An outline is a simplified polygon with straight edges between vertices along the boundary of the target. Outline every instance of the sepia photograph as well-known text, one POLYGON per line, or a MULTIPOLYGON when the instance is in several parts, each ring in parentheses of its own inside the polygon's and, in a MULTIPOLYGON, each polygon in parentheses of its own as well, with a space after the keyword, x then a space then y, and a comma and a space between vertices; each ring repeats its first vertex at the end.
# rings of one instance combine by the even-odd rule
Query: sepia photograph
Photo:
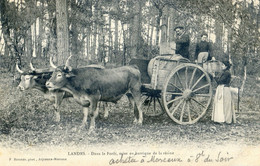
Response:
POLYGON ((260 166, 260 0, 0 0, 0 166, 150 166, 260 166))

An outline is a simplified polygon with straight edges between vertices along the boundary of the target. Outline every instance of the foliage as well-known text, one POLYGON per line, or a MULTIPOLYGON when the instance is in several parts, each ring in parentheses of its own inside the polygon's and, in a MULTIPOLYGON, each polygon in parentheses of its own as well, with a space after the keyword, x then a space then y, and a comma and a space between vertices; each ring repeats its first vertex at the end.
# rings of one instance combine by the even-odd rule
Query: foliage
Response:
MULTIPOLYGON (((200 33, 204 31, 215 36, 216 41, 213 41, 213 53, 216 58, 221 60, 224 53, 227 53, 232 61, 235 73, 239 74, 243 74, 243 60, 247 58, 248 64, 248 70, 250 74, 257 75, 258 70, 253 67, 258 65, 260 42, 259 40, 260 10, 259 4, 254 1, 246 1, 214 0, 210 1, 206 0, 187 0, 183 1, 171 0, 148 0, 136 1, 141 5, 141 9, 135 10, 137 3, 131 0, 119 0, 115 1, 95 0, 82 1, 68 0, 69 32, 70 53, 77 56, 78 61, 90 61, 106 64, 107 62, 121 64, 127 64, 132 57, 145 58, 149 59, 155 56, 153 48, 159 47, 160 32, 163 31, 162 24, 162 20, 166 17, 171 18, 168 27, 168 38, 171 40, 173 26, 180 24, 185 25, 191 36, 191 46, 190 51, 192 56, 194 53, 194 45, 200 38, 200 33)), ((47 57, 57 55, 56 17, 55 14, 56 5, 54 1, 45 1, 39 0, 35 1, 29 0, 15 2, 8 0, 2 0, 1 5, 4 10, 1 10, 1 16, 2 32, 6 48, 0 51, 11 55, 16 54, 23 59, 27 56, 47 57), (15 48, 13 53, 7 43, 11 44, 15 48), (37 26, 41 26, 41 32, 37 33, 37 26)), ((10 63, 14 63, 16 58, 13 58, 10 63)))

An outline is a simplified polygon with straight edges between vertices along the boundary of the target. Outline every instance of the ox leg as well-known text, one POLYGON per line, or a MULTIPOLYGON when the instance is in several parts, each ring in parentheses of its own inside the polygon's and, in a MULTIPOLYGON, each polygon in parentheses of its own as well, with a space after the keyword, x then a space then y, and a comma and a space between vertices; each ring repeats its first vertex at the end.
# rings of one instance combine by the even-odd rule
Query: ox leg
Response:
POLYGON ((134 101, 134 111, 136 115, 137 118, 138 116, 138 121, 137 122, 138 124, 142 124, 143 120, 143 114, 141 108, 141 104, 137 104, 140 102, 134 101))
POLYGON ((109 115, 109 112, 107 108, 108 105, 107 102, 102 102, 102 104, 104 112, 104 118, 107 119, 109 115))
POLYGON ((98 115, 97 102, 98 101, 94 101, 94 103, 93 101, 91 105, 90 108, 91 106, 90 117, 91 118, 89 132, 93 131, 95 128, 95 120, 98 115))
POLYGON ((56 100, 55 98, 54 109, 54 121, 55 123, 59 123, 60 122, 60 118, 59 105, 56 101, 56 100))
POLYGON ((55 117, 54 122, 59 123, 60 121, 60 114, 59 110, 55 108, 55 112, 54 110, 55 117))
POLYGON ((134 109, 136 120, 138 124, 142 124, 143 120, 143 113, 141 107, 141 88, 140 90, 141 85, 137 84, 136 84, 131 91, 132 93, 132 98, 133 102, 132 100, 133 104, 132 104, 134 107, 134 109), (138 122, 137 120, 138 117, 138 122))
POLYGON ((134 108, 134 113, 135 117, 134 122, 135 124, 139 123, 137 124, 142 124, 143 119, 143 115, 141 109, 141 105, 136 104, 139 103, 136 101, 140 101, 140 99, 138 100, 135 99, 132 94, 127 94, 127 96, 131 104, 134 108))
POLYGON ((84 115, 81 126, 83 128, 87 126, 88 110, 90 109, 87 107, 83 107, 83 113, 84 115))
POLYGON ((98 105, 96 109, 98 109, 98 111, 100 114, 102 110, 104 113, 103 117, 105 118, 103 119, 107 119, 109 114, 108 110, 105 108, 108 106, 107 102, 100 102, 102 101, 98 102, 98 104, 96 105, 98 105))
POLYGON ((64 92, 58 93, 58 92, 54 94, 55 98, 55 102, 54 106, 55 110, 54 115, 55 113, 55 119, 53 120, 57 123, 60 122, 60 113, 59 108, 62 102, 64 96, 64 92))

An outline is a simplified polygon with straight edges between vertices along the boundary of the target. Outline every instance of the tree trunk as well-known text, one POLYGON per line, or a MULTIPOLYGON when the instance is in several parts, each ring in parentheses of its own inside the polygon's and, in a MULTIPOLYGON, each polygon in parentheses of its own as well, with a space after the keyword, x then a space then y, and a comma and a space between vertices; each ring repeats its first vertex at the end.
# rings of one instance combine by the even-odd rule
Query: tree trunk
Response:
POLYGON ((119 29, 118 28, 118 20, 119 19, 115 18, 115 31, 114 38, 115 36, 114 43, 114 52, 113 56, 114 54, 114 58, 113 62, 118 62, 117 59, 117 58, 119 54, 119 45, 118 38, 119 40, 118 33, 119 29))
POLYGON ((159 37, 161 26, 160 21, 161 23, 161 18, 163 14, 163 6, 162 8, 161 4, 162 6, 161 1, 156 2, 158 3, 154 2, 154 6, 157 8, 158 12, 158 14, 156 18, 156 45, 159 46, 159 37))
MULTIPOLYGON (((47 39, 47 45, 45 51, 45 55, 50 55, 50 56, 57 55, 57 47, 56 49, 57 43, 57 24, 55 12, 56 11, 49 7, 48 8, 48 27, 49 31, 47 33, 46 31, 47 39)), ((48 6, 57 5, 55 4, 56 3, 52 4, 53 2, 52 0, 48 0, 47 3, 48 6)), ((57 56, 55 56, 56 59, 57 56)))
POLYGON ((124 25, 121 21, 122 32, 123 34, 122 41, 123 39, 122 43, 123 41, 123 47, 122 60, 122 64, 123 66, 126 65, 126 56, 127 52, 126 54, 127 49, 127 45, 126 41, 127 41, 126 37, 126 33, 124 29, 124 25))
POLYGON ((32 32, 30 27, 27 32, 28 35, 26 36, 25 41, 25 56, 30 57, 32 56, 32 34, 31 36, 32 32))
POLYGON ((222 36, 224 35, 223 32, 223 23, 221 21, 217 20, 215 22, 215 30, 216 40, 215 44, 216 48, 215 56, 217 56, 216 58, 221 60, 222 57, 220 56, 222 55, 224 50, 223 51, 222 40, 222 36))
MULTIPOLYGON (((232 33, 232 28, 228 28, 228 38, 227 47, 227 51, 229 56, 229 60, 232 64, 232 58, 233 60, 232 55, 233 51, 232 50, 232 35, 233 31, 232 33)), ((230 69, 232 75, 234 75, 233 64, 230 69)))
POLYGON ((112 33, 111 29, 112 27, 112 21, 110 15, 109 17, 109 38, 108 53, 108 61, 111 61, 113 58, 112 50, 113 46, 112 37, 112 33))
POLYGON ((37 39, 36 37, 37 45, 37 56, 43 56, 42 51, 42 37, 44 33, 43 30, 44 32, 43 23, 43 10, 44 10, 43 8, 44 6, 42 2, 38 2, 40 3, 40 11, 41 13, 39 18, 38 19, 38 23, 39 23, 37 28, 39 33, 37 39))
MULTIPOLYGON (((32 47, 32 30, 31 25, 30 27, 27 31, 27 36, 25 38, 25 56, 30 57, 32 56, 32 50, 33 52, 32 47)), ((27 11, 29 13, 30 13, 30 9, 28 6, 27 11)))
MULTIPOLYGON (((98 33, 97 31, 98 27, 98 23, 99 22, 95 21, 93 23, 93 30, 94 30, 93 34, 92 49, 91 54, 91 58, 92 60, 96 60, 98 59, 96 51, 97 47, 97 41, 98 33)), ((93 16, 94 16, 95 20, 97 20, 98 16, 97 5, 95 5, 93 16)))
POLYGON ((139 1, 135 3, 135 8, 133 8, 138 10, 138 11, 136 14, 135 11, 133 11, 134 15, 133 23, 132 36, 131 54, 131 58, 141 58, 142 56, 139 50, 140 50, 141 40, 141 20, 142 10, 141 1, 139 1))
POLYGON ((57 55, 58 65, 64 65, 66 61, 69 56, 69 45, 68 26, 68 15, 67 4, 67 0, 56 0, 56 10, 57 28, 57 55))
POLYGON ((36 57, 36 52, 37 48, 36 45, 37 41, 36 36, 37 38, 36 31, 36 22, 34 22, 31 27, 32 27, 32 40, 33 46, 32 57, 36 57))
POLYGON ((71 40, 71 54, 76 57, 74 58, 75 62, 74 62, 76 67, 78 67, 79 63, 78 65, 79 58, 80 60, 79 52, 81 44, 81 43, 78 39, 79 33, 77 23, 77 19, 76 21, 77 16, 76 13, 77 13, 75 8, 72 8, 72 5, 75 5, 76 7, 76 0, 71 0, 71 8, 72 12, 71 17, 70 21, 71 19, 70 25, 71 23, 71 33, 72 31, 71 40))
POLYGON ((165 43, 167 42, 168 34, 167 36, 168 24, 168 17, 167 13, 168 15, 167 9, 169 8, 165 8, 165 9, 162 15, 162 19, 161 32, 161 38, 160 43, 165 43))
POLYGON ((14 41, 13 40, 10 35, 10 30, 8 24, 8 18, 7 18, 5 13, 8 11, 6 11, 7 1, 5 0, 1 0, 0 3, 0 11, 2 27, 2 31, 5 44, 5 45, 8 49, 9 54, 12 55, 12 65, 10 69, 12 73, 14 70, 15 63, 18 59, 19 65, 21 62, 20 55, 18 53, 17 48, 14 41))
MULTIPOLYGON (((257 20, 257 29, 258 33, 255 33, 259 36, 257 36, 259 40, 260 36, 260 8, 258 9, 257 20)), ((260 53, 260 49, 258 46, 257 51, 256 49, 258 56, 260 53)), ((260 4, 260 1, 259 2, 260 4)))
POLYGON ((168 41, 171 42, 175 40, 174 37, 174 29, 176 25, 174 24, 175 22, 176 10, 172 8, 169 8, 169 15, 170 19, 169 17, 168 32, 169 32, 168 37, 168 41))

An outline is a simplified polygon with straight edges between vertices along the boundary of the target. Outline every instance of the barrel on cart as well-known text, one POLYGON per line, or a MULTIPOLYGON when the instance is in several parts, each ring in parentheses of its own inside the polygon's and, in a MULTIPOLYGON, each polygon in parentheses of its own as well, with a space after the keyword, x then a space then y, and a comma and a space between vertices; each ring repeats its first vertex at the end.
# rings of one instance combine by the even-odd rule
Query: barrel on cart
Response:
POLYGON ((220 70, 218 62, 208 62, 205 64, 195 64, 179 55, 168 55, 166 56, 158 56, 150 60, 137 59, 133 59, 130 63, 138 66, 142 76, 142 108, 145 115, 150 116, 158 116, 166 112, 169 117, 178 124, 192 124, 198 121, 207 111, 211 103, 213 94, 212 87, 212 75, 213 75, 220 70))

